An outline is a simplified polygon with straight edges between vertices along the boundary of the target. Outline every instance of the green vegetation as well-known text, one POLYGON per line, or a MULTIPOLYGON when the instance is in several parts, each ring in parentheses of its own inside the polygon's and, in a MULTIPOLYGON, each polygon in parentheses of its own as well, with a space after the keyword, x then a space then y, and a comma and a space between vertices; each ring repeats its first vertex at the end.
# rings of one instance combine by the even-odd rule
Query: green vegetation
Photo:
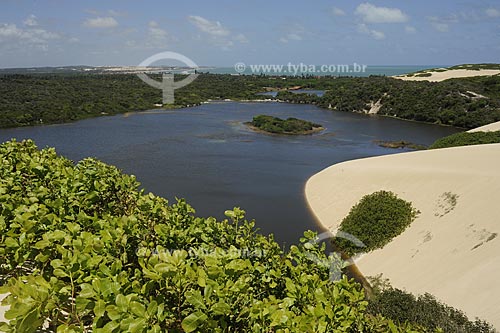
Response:
POLYGON ((258 115, 253 118, 252 122, 248 122, 247 124, 259 130, 275 134, 298 135, 309 134, 323 130, 323 126, 311 122, 295 118, 289 118, 285 120, 275 117, 267 115, 258 115))
POLYGON ((494 132, 464 132, 456 133, 446 137, 436 140, 428 149, 437 149, 442 148, 463 146, 485 144, 500 143, 500 131, 496 131, 494 132))
MULTIPOLYGON (((500 76, 454 79, 441 82, 425 82, 406 81, 384 77, 288 77, 284 78, 259 75, 240 75, 201 74, 194 82, 175 91, 175 104, 167 107, 176 108, 199 104, 210 99, 253 100, 263 98, 256 93, 271 89, 280 90, 276 99, 293 103, 308 103, 340 111, 355 112, 366 112, 371 104, 380 100, 382 107, 377 114, 418 121, 456 126, 466 128, 473 128, 500 120, 500 76), (298 86, 304 89, 317 89, 326 91, 322 97, 303 93, 297 94, 281 90, 298 86), (482 96, 472 95, 468 92, 473 92, 482 96)), ((13 75, 0 75, 0 127, 12 127, 65 122, 91 117, 156 108, 155 104, 161 103, 161 91, 151 87, 141 81, 137 76, 129 74, 79 74, 67 75, 63 74, 13 75)), ((176 80, 182 79, 183 75, 176 75, 176 80)))
POLYGON ((329 90, 318 100, 317 105, 323 107, 341 111, 349 111, 368 112, 371 104, 380 100, 381 107, 377 114, 424 122, 449 125, 466 128, 474 128, 500 120, 500 75, 491 77, 478 77, 448 80, 441 82, 413 81, 406 81, 382 77, 358 78, 339 78, 331 82, 329 90), (482 98, 471 97, 467 94, 468 90, 486 97, 482 98))
POLYGON ((398 141, 387 141, 375 140, 374 142, 380 146, 386 148, 398 149, 401 148, 407 148, 416 150, 420 150, 427 149, 427 147, 423 145, 417 144, 410 142, 402 140, 398 141))
POLYGON ((381 289, 378 281, 381 277, 376 277, 370 281, 374 287, 374 293, 369 302, 368 311, 374 314, 380 314, 395 321, 397 323, 410 323, 422 327, 431 332, 440 330, 444 333, 492 333, 496 332, 492 326, 486 322, 478 319, 474 321, 470 321, 465 314, 461 311, 441 303, 428 293, 416 297, 409 293, 392 287, 385 281, 381 289))
POLYGON ((342 221, 339 230, 340 231, 354 236, 364 243, 365 247, 360 247, 347 239, 338 237, 334 239, 334 244, 344 253, 351 256, 357 253, 370 251, 381 248, 387 244, 395 237, 402 233, 411 223, 416 217, 419 212, 413 207, 411 203, 397 197, 394 193, 387 191, 378 191, 363 197, 358 204, 352 207, 349 213, 342 221))
POLYGON ((12 141, 0 145, 0 286, 0 293, 11 293, 2 304, 11 306, 5 316, 11 322, 0 324, 0 331, 15 332, 47 331, 54 332, 272 332, 416 332, 407 324, 396 325, 380 316, 366 313, 367 302, 359 285, 346 279, 334 282, 329 279, 332 265, 342 265, 337 255, 324 255, 324 248, 315 243, 317 236, 312 232, 306 232, 300 243, 285 251, 271 238, 256 233, 253 222, 244 221, 244 211, 236 208, 225 213, 231 221, 195 217, 193 209, 182 200, 170 206, 166 200, 138 189, 139 184, 134 177, 125 175, 115 168, 93 159, 86 159, 76 164, 57 155, 52 147, 39 151, 32 141, 12 141))
POLYGON ((478 70, 500 70, 500 64, 489 63, 486 63, 482 64, 465 64, 453 66, 448 69, 452 70, 457 69, 478 70))
POLYGON ((432 76, 432 73, 429 73, 425 72, 427 73, 422 73, 414 75, 417 77, 428 77, 432 76))

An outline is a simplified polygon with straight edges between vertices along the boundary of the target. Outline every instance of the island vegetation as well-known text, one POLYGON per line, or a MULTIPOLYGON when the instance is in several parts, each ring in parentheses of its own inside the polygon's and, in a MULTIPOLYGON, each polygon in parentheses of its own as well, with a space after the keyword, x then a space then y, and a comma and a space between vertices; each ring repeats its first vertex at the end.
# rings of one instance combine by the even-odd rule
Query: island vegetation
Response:
POLYGON ((285 120, 280 118, 267 115, 259 115, 254 117, 252 121, 246 123, 250 128, 262 131, 267 133, 289 135, 301 135, 310 134, 324 130, 324 128, 319 124, 313 123, 308 121, 295 118, 289 118, 285 120))
MULTIPOLYGON (((363 77, 340 77, 286 76, 201 74, 193 83, 175 91, 175 104, 163 106, 167 108, 180 108, 199 104, 211 100, 257 100, 263 97, 257 94, 270 89, 279 91, 275 101, 315 104, 321 107, 339 111, 368 113, 373 103, 380 103, 379 115, 466 128, 473 128, 500 120, 500 76, 463 78, 436 82, 405 81, 381 76, 363 77), (324 90, 324 95, 320 97, 312 94, 292 93, 286 90, 298 88, 324 90)), ((157 108, 162 103, 160 91, 145 84, 134 74, 5 74, 0 76, 0 127, 13 127, 66 122, 91 117, 157 108)), ((176 80, 184 79, 182 75, 175 75, 176 80)), ((154 79, 160 80, 159 76, 152 75, 154 79)))
POLYGON ((164 199, 139 189, 139 184, 134 177, 123 174, 116 168, 93 159, 85 159, 76 164, 56 154, 53 148, 38 150, 33 141, 12 141, 0 144, 0 293, 10 293, 3 304, 10 306, 5 315, 9 322, 0 324, 0 330, 6 332, 32 332, 43 330, 54 332, 225 332, 415 332, 420 328, 405 323, 397 324, 381 316, 368 313, 364 292, 358 284, 345 278, 331 282, 331 267, 343 267, 337 255, 325 256, 324 247, 316 243, 316 233, 306 232, 298 244, 285 251, 271 236, 264 236, 255 231, 254 223, 244 220, 244 211, 238 208, 226 212, 227 220, 195 217, 194 209, 181 199, 171 205, 164 199))
POLYGON ((480 132, 464 132, 456 133, 446 137, 436 140, 428 149, 435 149, 453 147, 473 145, 484 144, 500 143, 500 131, 484 132, 478 131, 480 132))
POLYGON ((419 212, 413 207, 411 203, 397 197, 397 195, 388 191, 378 191, 363 197, 356 205, 352 207, 349 213, 342 221, 340 225, 339 231, 353 236, 363 243, 358 244, 347 238, 343 237, 336 237, 333 241, 335 246, 344 253, 350 256, 363 252, 369 252, 373 250, 381 248, 387 244, 395 237, 402 233, 413 221, 419 212))
POLYGON ((406 148, 416 150, 423 150, 428 148, 425 145, 417 144, 407 141, 403 140, 395 141, 390 141, 376 140, 373 142, 380 146, 386 148, 397 149, 401 149, 406 148))

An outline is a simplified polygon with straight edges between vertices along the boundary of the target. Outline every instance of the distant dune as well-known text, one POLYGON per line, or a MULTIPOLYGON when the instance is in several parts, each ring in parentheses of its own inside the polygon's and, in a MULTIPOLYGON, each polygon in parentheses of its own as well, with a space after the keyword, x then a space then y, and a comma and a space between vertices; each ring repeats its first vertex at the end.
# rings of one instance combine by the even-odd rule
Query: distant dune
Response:
POLYGON ((310 178, 306 185, 305 191, 308 203, 321 223, 330 230, 335 230, 351 208, 365 195, 380 190, 393 191, 400 197, 411 202, 422 213, 407 230, 382 249, 363 255, 357 262, 358 267, 365 276, 374 276, 381 273, 390 280, 393 286, 418 294, 429 292, 444 302, 462 310, 472 319, 477 316, 500 328, 500 217, 500 206, 497 201, 500 196, 500 144, 492 144, 414 152, 349 161, 331 166, 310 178))
POLYGON ((500 74, 500 70, 492 70, 484 69, 478 70, 456 69, 436 72, 438 71, 427 71, 426 73, 432 74, 429 76, 407 76, 403 75, 399 76, 394 76, 394 78, 410 81, 425 81, 438 82, 453 78, 460 78, 480 76, 489 76, 496 75, 500 74))
POLYGON ((470 130, 467 132, 487 132, 500 131, 500 121, 498 122, 497 122, 486 125, 476 128, 470 130))

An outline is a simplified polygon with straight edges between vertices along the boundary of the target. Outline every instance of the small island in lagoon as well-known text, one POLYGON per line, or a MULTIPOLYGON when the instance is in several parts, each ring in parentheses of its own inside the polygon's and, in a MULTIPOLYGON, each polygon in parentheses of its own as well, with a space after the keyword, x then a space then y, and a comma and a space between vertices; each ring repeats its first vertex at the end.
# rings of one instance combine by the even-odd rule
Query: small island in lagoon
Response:
POLYGON ((304 135, 316 133, 325 130, 322 125, 295 118, 289 118, 285 120, 280 118, 267 115, 260 115, 253 117, 253 121, 244 124, 256 131, 273 134, 290 135, 304 135))

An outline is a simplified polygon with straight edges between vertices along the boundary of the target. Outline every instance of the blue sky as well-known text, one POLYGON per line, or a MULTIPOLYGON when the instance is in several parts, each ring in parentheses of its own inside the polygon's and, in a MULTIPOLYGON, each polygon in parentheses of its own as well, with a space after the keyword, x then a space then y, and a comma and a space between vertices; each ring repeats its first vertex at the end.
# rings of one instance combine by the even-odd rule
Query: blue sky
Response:
POLYGON ((486 62, 500 62, 500 0, 419 0, 355 1, 351 0, 285 1, 245 1, 225 0, 203 1, 186 0, 178 1, 126 1, 0 0, 0 67, 60 66, 65 65, 136 65, 149 56, 162 51, 173 51, 184 54, 200 65, 231 66, 238 61, 253 64, 285 64, 289 62, 309 64, 349 64, 353 63, 373 65, 438 65, 486 62))

